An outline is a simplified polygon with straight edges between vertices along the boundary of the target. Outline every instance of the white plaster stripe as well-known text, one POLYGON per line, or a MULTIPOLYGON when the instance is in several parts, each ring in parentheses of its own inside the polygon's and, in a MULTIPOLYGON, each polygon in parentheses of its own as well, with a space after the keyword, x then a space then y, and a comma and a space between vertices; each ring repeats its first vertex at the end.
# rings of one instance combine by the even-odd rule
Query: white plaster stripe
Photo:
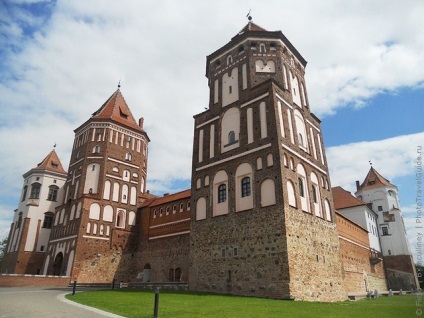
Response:
POLYGON ((278 94, 276 92, 275 96, 276 95, 278 99, 279 99, 286 105, 291 109, 293 109, 293 107, 282 97, 278 94))
POLYGON ((217 116, 203 123, 198 125, 197 127, 196 125, 196 129, 200 128, 214 121, 219 119, 219 116, 217 116))
POLYGON ((50 240, 50 243, 52 243, 61 241, 69 239, 76 238, 77 236, 78 235, 75 235, 71 236, 58 239, 52 240, 50 240))
POLYGON ((112 178, 120 180, 122 180, 122 177, 114 176, 115 175, 106 174, 106 176, 112 178))
POLYGON ((310 120, 306 119, 307 122, 314 128, 319 132, 320 132, 320 129, 313 124, 310 120))
POLYGON ((188 218, 184 219, 177 221, 165 223, 157 225, 151 226, 149 227, 150 229, 155 228, 161 227, 173 224, 177 224, 183 222, 191 220, 189 219, 191 218, 188 218))
POLYGON ((256 152, 263 149, 267 148, 271 146, 271 143, 259 147, 251 150, 250 150, 228 158, 203 166, 195 169, 198 171, 214 166, 225 162, 230 161, 243 156, 256 152))
POLYGON ((293 150, 286 146, 287 145, 282 144, 282 147, 293 154, 305 161, 307 162, 321 172, 326 175, 328 174, 324 171, 324 170, 317 166, 309 160, 293 150))
POLYGON ((349 242, 365 249, 369 250, 369 248, 361 244, 355 242, 340 235, 338 235, 339 238, 349 242))
POLYGON ((151 237, 149 237, 149 240, 159 239, 162 238, 174 236, 185 234, 189 234, 190 232, 190 230, 186 231, 180 232, 170 234, 162 235, 151 237))
POLYGON ((263 99, 265 97, 269 96, 269 93, 268 92, 264 94, 247 102, 241 105, 240 108, 242 108, 261 99, 263 99))
POLYGON ((102 240, 110 240, 110 238, 106 238, 93 236, 83 235, 83 238, 95 239, 102 240))
POLYGON ((126 162, 122 161, 109 157, 108 156, 108 160, 119 163, 135 168, 139 169, 139 166, 130 164, 126 162))
POLYGON ((82 161, 83 160, 85 159, 83 158, 82 158, 78 160, 69 166, 71 167, 76 164, 82 161))

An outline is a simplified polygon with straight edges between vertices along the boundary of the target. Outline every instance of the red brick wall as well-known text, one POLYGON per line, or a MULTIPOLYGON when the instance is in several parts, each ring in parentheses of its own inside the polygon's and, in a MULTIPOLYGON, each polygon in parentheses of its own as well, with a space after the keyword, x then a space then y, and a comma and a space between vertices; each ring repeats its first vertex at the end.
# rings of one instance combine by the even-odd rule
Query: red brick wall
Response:
POLYGON ((56 276, 51 276, 29 275, 6 274, 2 274, 0 277, 0 287, 15 287, 38 286, 44 286, 65 287, 70 283, 70 277, 60 276, 62 277, 56 276))

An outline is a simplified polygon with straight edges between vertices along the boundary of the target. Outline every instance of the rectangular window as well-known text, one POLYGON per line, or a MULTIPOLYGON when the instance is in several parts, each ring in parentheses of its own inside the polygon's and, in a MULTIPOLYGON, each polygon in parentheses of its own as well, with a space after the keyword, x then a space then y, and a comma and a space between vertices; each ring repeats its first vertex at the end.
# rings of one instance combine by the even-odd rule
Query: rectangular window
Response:
POLYGON ((221 250, 221 257, 224 258, 226 257, 226 250, 227 249, 223 248, 221 250))
POLYGON ((250 177, 244 177, 241 182, 242 190, 242 197, 246 197, 251 195, 251 190, 250 177))
POLYGON ((238 247, 234 247, 233 250, 233 256, 236 257, 238 256, 238 247))
POLYGON ((382 206, 378 206, 378 211, 383 211, 383 207, 382 206))
POLYGON ((218 203, 222 203, 226 201, 226 184, 221 184, 218 188, 218 203))
POLYGON ((389 227, 383 226, 382 229, 382 235, 389 235, 388 228, 389 227))

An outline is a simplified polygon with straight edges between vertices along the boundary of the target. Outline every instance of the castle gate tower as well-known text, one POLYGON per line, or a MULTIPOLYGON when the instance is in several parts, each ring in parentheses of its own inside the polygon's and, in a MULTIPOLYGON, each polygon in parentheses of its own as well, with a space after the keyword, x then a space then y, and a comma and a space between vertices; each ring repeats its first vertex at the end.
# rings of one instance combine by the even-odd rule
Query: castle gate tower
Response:
POLYGON ((301 300, 332 301, 345 299, 339 256, 339 245, 330 182, 319 119, 311 111, 304 77, 306 61, 281 31, 269 32, 250 21, 231 41, 207 57, 206 74, 210 89, 209 109, 195 116, 192 175, 192 217, 189 285, 192 290, 301 300))

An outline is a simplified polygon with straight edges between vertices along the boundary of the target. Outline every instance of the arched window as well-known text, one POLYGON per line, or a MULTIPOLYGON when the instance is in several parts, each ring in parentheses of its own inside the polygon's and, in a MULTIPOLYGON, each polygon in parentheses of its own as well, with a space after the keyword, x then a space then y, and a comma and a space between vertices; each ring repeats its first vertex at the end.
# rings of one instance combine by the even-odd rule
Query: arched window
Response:
POLYGON ((228 144, 232 144, 236 142, 235 132, 234 131, 230 131, 228 135, 228 144))
POLYGON ((131 153, 127 152, 129 153, 126 153, 125 158, 126 161, 131 161, 132 160, 132 156, 131 153))
POLYGON ((30 198, 33 199, 39 199, 40 192, 41 186, 41 184, 37 182, 31 185, 31 189, 30 198))
POLYGON ((124 211, 120 210, 119 209, 117 214, 116 221, 116 227, 123 228, 125 227, 125 215, 124 211))
POLYGON ((53 224, 54 214, 51 212, 48 212, 44 213, 44 217, 43 226, 41 227, 51 229, 53 224))
POLYGON ((47 200, 52 201, 57 201, 57 196, 59 188, 59 187, 55 185, 51 185, 50 187, 49 185, 49 191, 47 200))
POLYGON ((218 203, 222 203, 226 201, 227 197, 226 188, 226 184, 222 184, 218 186, 218 203))
POLYGON ((24 201, 26 198, 28 186, 24 186, 23 191, 22 197, 21 201, 24 201))
POLYGON ((227 65, 231 65, 229 64, 233 63, 233 59, 231 55, 230 54, 227 58, 227 65))
POLYGON ((242 197, 246 197, 251 195, 251 188, 250 177, 244 177, 241 182, 241 195, 242 197))
POLYGON ((299 191, 300 196, 304 198, 305 196, 305 191, 303 182, 303 178, 299 177, 298 179, 299 191))
POLYGON ((260 43, 259 48, 259 52, 262 53, 266 53, 266 48, 264 43, 260 43))
POLYGON ((173 206, 173 214, 175 214, 177 209, 175 203, 173 206))
POLYGON ((317 194, 317 190, 315 185, 312 185, 312 192, 313 202, 316 203, 318 202, 317 194))
POLYGON ((95 145, 97 146, 93 147, 92 153, 93 153, 97 154, 100 153, 100 146, 99 145, 95 145))
POLYGON ((293 183, 289 180, 287 182, 287 187, 288 201, 289 205, 293 207, 297 207, 296 202, 295 192, 293 183))

